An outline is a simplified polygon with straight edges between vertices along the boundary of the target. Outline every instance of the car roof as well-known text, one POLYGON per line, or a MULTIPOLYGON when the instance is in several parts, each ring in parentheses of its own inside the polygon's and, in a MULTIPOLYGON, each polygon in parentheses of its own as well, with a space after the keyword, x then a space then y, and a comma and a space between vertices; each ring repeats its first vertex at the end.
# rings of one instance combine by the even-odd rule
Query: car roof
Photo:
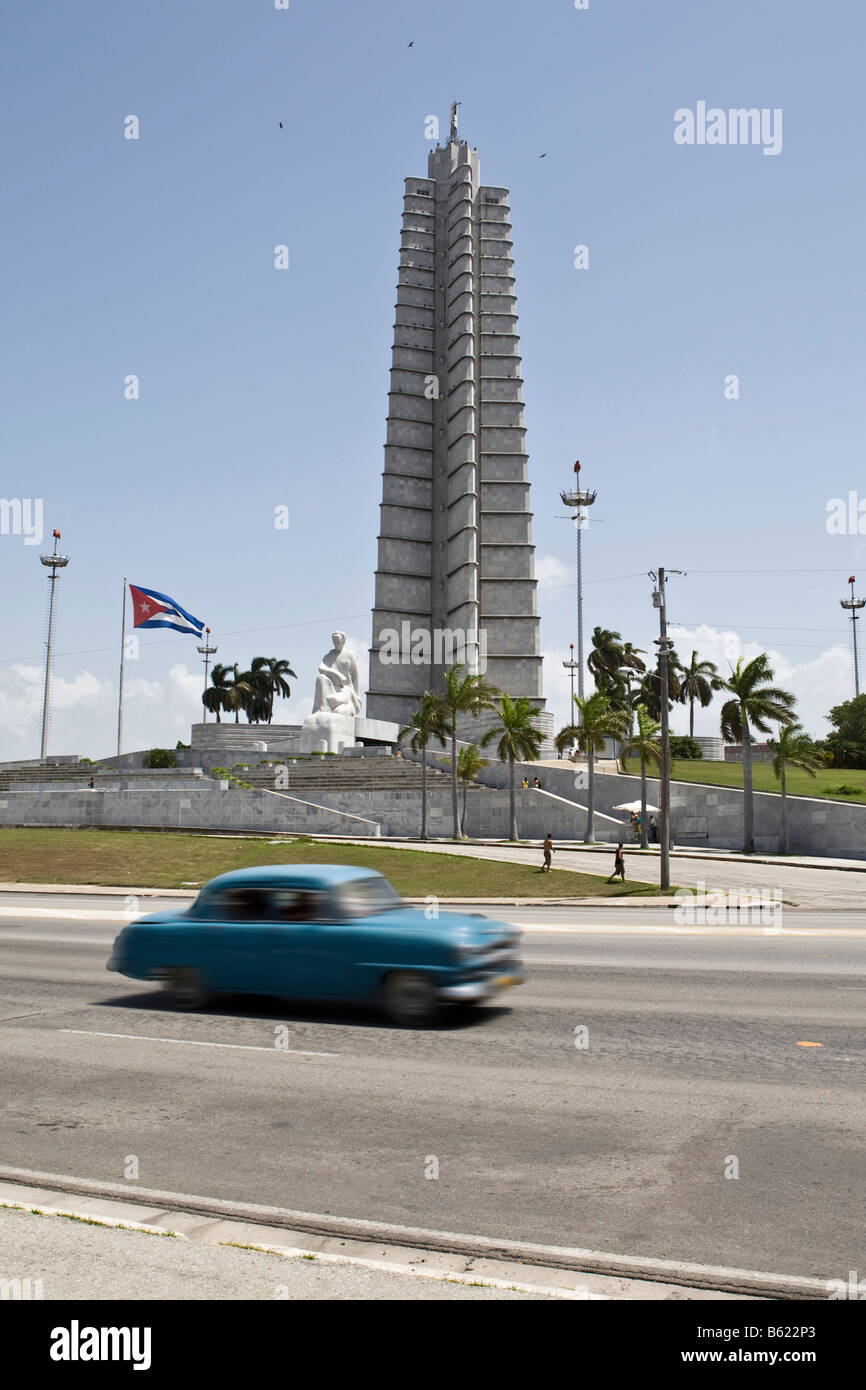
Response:
POLYGON ((325 888, 361 878, 382 878, 381 874, 377 871, 362 867, 330 864, 270 864, 250 867, 228 872, 214 878, 205 885, 205 889, 260 886, 280 884, 295 886, 325 888))

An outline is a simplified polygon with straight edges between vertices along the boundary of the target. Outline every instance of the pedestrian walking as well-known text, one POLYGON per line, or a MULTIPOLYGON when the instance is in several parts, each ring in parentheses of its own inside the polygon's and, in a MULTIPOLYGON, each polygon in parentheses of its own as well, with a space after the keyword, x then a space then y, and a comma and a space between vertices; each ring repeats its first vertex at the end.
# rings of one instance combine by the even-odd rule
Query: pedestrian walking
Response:
POLYGON ((616 848, 613 873, 607 881, 610 884, 619 876, 624 884, 625 880, 625 866, 623 844, 619 843, 616 848))
POLYGON ((649 840, 654 844, 659 842, 659 832, 657 823, 654 816, 651 816, 649 823, 649 840))
POLYGON ((552 854, 554 847, 550 832, 548 832, 543 843, 543 854, 544 860, 542 872, 549 872, 551 867, 552 858, 552 854))
POLYGON ((525 776, 522 781, 521 785, 523 789, 529 789, 529 781, 525 776))
POLYGON ((533 787, 536 789, 541 789, 541 783, 538 777, 536 776, 533 783, 533 787))

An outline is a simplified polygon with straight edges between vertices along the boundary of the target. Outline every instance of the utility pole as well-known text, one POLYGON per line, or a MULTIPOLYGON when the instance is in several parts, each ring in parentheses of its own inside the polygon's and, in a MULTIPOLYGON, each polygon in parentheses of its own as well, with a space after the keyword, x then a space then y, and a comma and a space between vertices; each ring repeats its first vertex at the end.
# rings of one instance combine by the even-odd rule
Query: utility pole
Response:
POLYGON ((866 603, 866 599, 855 598, 854 592, 855 576, 851 575, 848 581, 851 587, 850 599, 840 600, 840 605, 851 613, 854 668, 855 698, 860 696, 859 684, 858 649, 856 623, 859 618, 859 610, 863 608, 866 603))
POLYGON ((659 638, 654 640, 659 649, 658 666, 661 736, 661 749, 659 787, 660 842, 660 890, 665 893, 670 887, 670 757, 668 691, 668 662, 672 644, 667 634, 665 583, 665 569, 660 567, 657 575, 650 571, 650 577, 657 583, 653 593, 653 604, 659 611, 659 638))
POLYGON ((67 567, 70 557, 58 554, 58 541, 62 538, 59 530, 53 529, 54 547, 53 553, 40 556, 41 564, 49 569, 49 608, 44 685, 43 709, 40 758, 44 761, 46 757, 50 711, 55 600, 55 593, 58 570, 67 567))

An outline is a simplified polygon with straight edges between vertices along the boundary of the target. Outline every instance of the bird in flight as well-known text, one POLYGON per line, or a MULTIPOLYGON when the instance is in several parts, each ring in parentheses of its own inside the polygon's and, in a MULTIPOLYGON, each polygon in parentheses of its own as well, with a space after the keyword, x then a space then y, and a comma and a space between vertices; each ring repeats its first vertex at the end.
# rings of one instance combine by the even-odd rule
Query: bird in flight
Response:
POLYGON ((283 129, 283 123, 279 121, 279 125, 280 129, 283 129))
POLYGON ((539 155, 539 158, 542 159, 546 157, 547 157, 546 151, 544 154, 539 155))
POLYGON ((411 41, 408 45, 409 49, 410 48, 413 46, 414 46, 414 41, 411 41))

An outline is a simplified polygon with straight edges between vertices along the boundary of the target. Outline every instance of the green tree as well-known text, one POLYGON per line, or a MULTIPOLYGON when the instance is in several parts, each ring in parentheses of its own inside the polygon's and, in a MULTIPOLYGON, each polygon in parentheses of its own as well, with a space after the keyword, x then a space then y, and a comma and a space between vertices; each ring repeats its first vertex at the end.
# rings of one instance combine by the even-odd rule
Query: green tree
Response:
POLYGON ((504 693, 497 703, 498 724, 488 730, 482 738, 481 743, 484 748, 496 739, 497 757, 509 765, 510 840, 518 839, 515 794, 515 762, 520 761, 535 761, 539 756, 543 739, 543 735, 536 722, 539 710, 528 697, 513 698, 504 693))
POLYGON ((205 708, 211 713, 215 713, 217 722, 221 722, 221 711, 228 712, 231 707, 229 702, 231 687, 228 678, 231 668, 223 663, 215 663, 211 670, 211 686, 204 691, 202 702, 205 708))
POLYGON ((255 657, 251 664, 251 672, 257 676, 261 673, 264 679, 262 685, 264 718, 269 725, 272 721, 274 700, 278 697, 288 699, 292 693, 287 677, 297 678, 287 659, 255 657))
POLYGON ((609 698, 604 692, 596 690, 591 696, 582 699, 578 696, 574 696, 574 703, 577 708, 579 723, 567 725, 556 734, 555 743, 558 751, 565 751, 573 742, 587 758, 588 783, 587 792, 587 821, 584 843, 593 843, 594 797, 594 755, 603 751, 605 739, 609 737, 624 741, 628 732, 628 719, 625 712, 613 708, 609 698))
POLYGON ((814 778, 816 770, 826 765, 826 757, 797 722, 780 726, 778 740, 768 740, 769 747, 774 751, 773 770, 780 783, 781 807, 781 821, 780 854, 787 855, 789 848, 788 809, 786 783, 786 768, 790 766, 803 771, 814 778))
POLYGON ((587 666, 597 683, 599 677, 615 678, 624 661, 624 649, 621 634, 617 631, 606 629, 600 626, 593 628, 591 649, 587 659, 587 666))
MULTIPOLYGON (((659 691, 659 675, 656 669, 646 673, 641 683, 640 699, 646 706, 649 713, 653 719, 659 720, 661 716, 661 703, 659 691)), ((681 664, 676 652, 672 650, 668 658, 668 708, 682 698, 682 687, 680 679, 681 664)))
POLYGON ((421 840, 427 840, 427 747, 435 739, 443 749, 449 733, 445 710, 440 698, 426 691, 408 723, 399 731, 399 741, 408 740, 412 752, 421 754, 422 783, 421 794, 421 840))
POLYGON ((648 763, 659 764, 661 759, 660 726, 649 714, 644 704, 637 704, 635 712, 637 726, 630 738, 629 748, 635 750, 640 758, 641 800, 641 848, 647 848, 647 808, 646 769, 648 763))
POLYGON ((483 768, 490 765, 490 760, 483 758, 479 746, 473 742, 460 748, 458 755, 458 777, 463 789, 462 795, 461 836, 466 839, 465 823, 467 795, 469 784, 475 780, 479 771, 483 768))
POLYGON ((440 697, 448 721, 451 744, 452 813, 454 839, 460 838, 458 796, 457 721, 459 715, 466 714, 476 718, 485 710, 495 709, 495 701, 500 695, 498 689, 479 674, 467 673, 463 664, 457 663, 446 669, 444 676, 444 690, 440 697))
POLYGON ((715 664, 707 660, 697 661, 697 652, 693 650, 689 665, 681 667, 680 688, 680 698, 689 704, 689 736, 694 738, 694 700, 698 700, 703 709, 711 703, 714 693, 722 688, 723 681, 715 664))
POLYGON ((866 693, 832 708, 827 716, 834 729, 826 738, 826 746, 832 757, 834 767, 866 768, 866 693))
POLYGON ((767 654, 763 653, 746 663, 741 657, 729 678, 723 682, 722 689, 732 696, 722 707, 720 725, 722 737, 743 747, 744 817, 744 835, 743 854, 755 853, 752 729, 769 734, 771 723, 789 724, 794 722, 795 699, 792 694, 771 684, 774 676, 767 654))

